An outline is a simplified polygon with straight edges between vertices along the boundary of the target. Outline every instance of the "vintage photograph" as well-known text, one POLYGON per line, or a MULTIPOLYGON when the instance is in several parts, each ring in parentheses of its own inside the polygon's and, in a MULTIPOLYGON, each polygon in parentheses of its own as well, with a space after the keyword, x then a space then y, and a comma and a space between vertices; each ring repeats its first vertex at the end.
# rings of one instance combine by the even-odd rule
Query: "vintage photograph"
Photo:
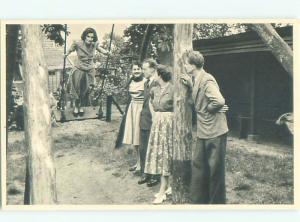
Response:
POLYGON ((190 23, 162 23, 125 21, 101 22, 69 22, 63 21, 59 24, 29 23, 2 23, 2 37, 6 64, 1 76, 5 76, 6 95, 1 95, 2 101, 6 99, 6 147, 1 147, 5 168, 2 175, 3 204, 7 206, 18 205, 160 205, 259 205, 294 205, 294 158, 293 47, 294 43, 293 34, 294 22, 260 23, 240 23, 226 22, 204 23, 195 21, 190 23))

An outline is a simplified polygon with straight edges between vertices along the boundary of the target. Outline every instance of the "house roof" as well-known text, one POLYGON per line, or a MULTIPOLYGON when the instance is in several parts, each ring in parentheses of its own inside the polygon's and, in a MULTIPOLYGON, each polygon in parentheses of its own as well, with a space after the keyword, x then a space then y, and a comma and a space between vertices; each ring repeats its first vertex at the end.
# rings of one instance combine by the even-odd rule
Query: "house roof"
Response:
MULTIPOLYGON (((269 51, 268 47, 263 43, 261 39, 256 32, 252 31, 246 32, 218 38, 211 39, 193 40, 193 49, 197 51, 201 51, 201 53, 205 56, 217 55, 226 54, 239 53, 250 52, 265 51, 269 51)), ((293 30, 292 26, 288 26, 284 27, 275 29, 281 37, 291 46, 293 42, 293 30)))
MULTIPOLYGON (((63 69, 63 56, 64 50, 63 46, 56 45, 53 41, 44 36, 43 41, 43 46, 45 58, 48 68, 49 71, 59 70, 63 69)), ((68 68, 72 67, 72 63, 70 62, 69 58, 67 58, 66 63, 66 68, 68 68)))

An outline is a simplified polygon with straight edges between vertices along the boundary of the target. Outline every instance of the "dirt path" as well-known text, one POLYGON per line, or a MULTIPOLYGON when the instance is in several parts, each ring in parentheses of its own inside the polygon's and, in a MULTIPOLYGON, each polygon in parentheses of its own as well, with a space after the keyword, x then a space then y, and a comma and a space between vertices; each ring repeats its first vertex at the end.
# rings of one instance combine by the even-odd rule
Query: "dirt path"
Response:
MULTIPOLYGON (((123 157, 128 157, 133 164, 133 159, 129 157, 134 155, 127 154, 128 148, 118 151, 113 151, 114 140, 118 125, 116 121, 109 123, 98 121, 86 121, 80 125, 85 128, 85 132, 93 133, 94 136, 100 135, 94 145, 90 146, 84 146, 86 140, 76 144, 70 148, 65 147, 61 148, 57 147, 55 158, 57 169, 57 186, 59 203, 64 204, 131 204, 135 203, 146 204, 153 199, 153 195, 157 191, 158 187, 149 189, 146 185, 137 185, 138 177, 129 172, 127 162, 123 157), (109 128, 109 131, 102 131, 109 128), (88 130, 89 126, 91 130, 88 130)), ((88 138, 92 135, 82 135, 80 129, 74 126, 74 129, 77 128, 78 132, 75 132, 78 138, 88 138)), ((58 134, 66 128, 72 127, 76 122, 66 124, 58 130, 58 134)))
MULTIPOLYGON (((152 202, 154 194, 158 191, 159 187, 149 188, 145 185, 138 185, 137 182, 139 178, 127 170, 135 161, 131 148, 127 147, 117 150, 113 149, 120 118, 116 117, 111 123, 98 120, 75 121, 62 124, 58 128, 53 128, 54 154, 57 178, 58 203, 63 204, 148 204, 152 202)), ((228 142, 227 163, 226 167, 227 171, 226 178, 228 203, 289 203, 293 201, 293 185, 292 148, 283 146, 266 144, 257 144, 229 137, 228 142)), ((24 148, 24 132, 10 132, 9 137, 7 178, 8 204, 22 204, 23 199, 25 167, 24 148)))

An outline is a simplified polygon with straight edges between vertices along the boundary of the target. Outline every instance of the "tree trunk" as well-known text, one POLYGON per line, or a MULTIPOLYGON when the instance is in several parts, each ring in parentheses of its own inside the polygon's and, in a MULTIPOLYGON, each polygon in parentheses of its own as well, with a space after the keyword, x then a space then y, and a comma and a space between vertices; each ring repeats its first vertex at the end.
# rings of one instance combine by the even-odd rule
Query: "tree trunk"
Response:
POLYGON ((271 52, 281 64, 291 77, 293 77, 293 52, 292 50, 284 40, 283 40, 272 26, 271 24, 252 24, 251 27, 260 36, 262 40, 267 46, 271 51, 271 52))
POLYGON ((6 62, 6 96, 7 94, 6 103, 6 111, 8 117, 10 111, 12 108, 12 86, 15 73, 18 66, 17 61, 17 51, 18 39, 19 25, 7 25, 6 28, 6 57, 7 57, 6 62))
POLYGON ((192 38, 193 24, 176 24, 174 28, 174 50, 173 54, 174 62, 174 69, 173 71, 175 92, 174 97, 174 128, 173 165, 172 173, 173 173, 172 191, 173 201, 174 204, 181 204, 189 202, 189 189, 191 174, 191 162, 192 140, 192 111, 190 106, 187 101, 188 97, 188 93, 186 87, 181 84, 180 76, 185 73, 184 64, 184 55, 187 50, 192 50, 192 38))
POLYGON ((147 55, 150 42, 153 29, 154 25, 152 24, 148 24, 145 31, 142 43, 142 47, 140 53, 139 61, 142 62, 143 62, 144 59, 146 59, 147 55))
POLYGON ((27 181, 29 189, 30 204, 52 204, 56 203, 56 195, 55 172, 52 150, 51 124, 50 105, 48 87, 48 73, 44 57, 41 39, 41 31, 39 25, 22 25, 21 28, 23 36, 22 41, 22 54, 24 75, 25 79, 24 96, 25 137, 25 139, 28 151, 27 155, 28 171, 29 177, 27 181))

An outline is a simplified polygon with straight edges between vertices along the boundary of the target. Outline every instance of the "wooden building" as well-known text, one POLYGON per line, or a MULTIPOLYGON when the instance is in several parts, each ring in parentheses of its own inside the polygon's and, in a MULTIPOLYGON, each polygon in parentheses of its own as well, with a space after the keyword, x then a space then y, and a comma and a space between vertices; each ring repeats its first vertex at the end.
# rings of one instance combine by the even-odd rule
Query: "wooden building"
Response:
MULTIPOLYGON (((43 48, 46 62, 48 70, 49 76, 49 90, 50 92, 54 92, 59 88, 61 79, 62 77, 63 65, 64 61, 63 59, 64 47, 62 46, 57 45, 54 41, 49 39, 45 36, 43 39, 43 48)), ((72 68, 72 64, 69 58, 67 58, 66 63, 66 71, 70 70, 72 68)))
MULTIPOLYGON (((282 113, 293 112, 293 81, 287 73, 255 32, 247 32, 220 38, 199 40, 193 41, 193 49, 199 51, 205 56, 205 70, 213 75, 218 82, 222 92, 230 109, 227 116, 231 132, 237 132, 241 138, 256 138, 256 134, 261 138, 277 138, 281 140, 289 136, 287 132, 283 127, 275 125, 276 120, 282 113)), ((276 29, 281 36, 292 48, 293 37, 292 26, 276 29)))
MULTIPOLYGON (((56 92, 57 90, 60 86, 60 82, 62 77, 63 65, 63 46, 56 45, 53 40, 49 40, 46 36, 44 36, 42 44, 46 63, 49 75, 49 80, 48 84, 49 88, 49 92, 56 92)), ((23 93, 24 87, 24 81, 21 62, 21 57, 17 63, 17 66, 16 73, 14 73, 13 85, 17 88, 20 93, 23 93)), ((72 67, 72 61, 68 58, 67 57, 66 64, 66 71, 69 71, 72 67)))

